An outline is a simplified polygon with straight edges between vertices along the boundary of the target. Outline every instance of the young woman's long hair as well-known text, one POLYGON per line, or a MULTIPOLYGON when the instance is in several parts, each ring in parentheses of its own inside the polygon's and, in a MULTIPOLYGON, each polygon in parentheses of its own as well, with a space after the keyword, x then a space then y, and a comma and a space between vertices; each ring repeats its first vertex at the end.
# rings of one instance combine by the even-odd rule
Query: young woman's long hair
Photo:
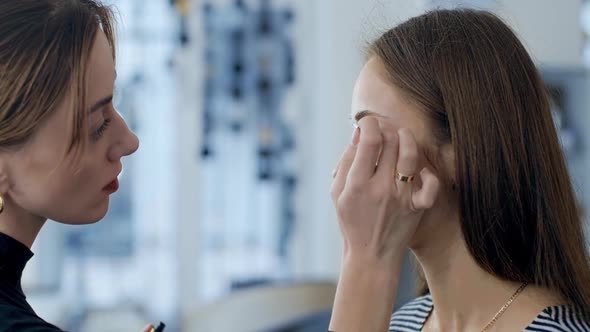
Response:
POLYGON ((548 96, 541 77, 529 55, 512 30, 495 15, 484 11, 460 9, 433 11, 411 19, 388 31, 371 44, 368 56, 375 56, 383 62, 392 85, 402 90, 406 97, 417 104, 433 124, 434 135, 441 144, 452 143, 455 154, 456 172, 452 180, 456 187, 463 235, 470 252, 480 266, 492 274, 510 280, 540 285, 556 291, 588 315, 590 308, 590 270, 582 222, 571 182, 552 118, 548 96))

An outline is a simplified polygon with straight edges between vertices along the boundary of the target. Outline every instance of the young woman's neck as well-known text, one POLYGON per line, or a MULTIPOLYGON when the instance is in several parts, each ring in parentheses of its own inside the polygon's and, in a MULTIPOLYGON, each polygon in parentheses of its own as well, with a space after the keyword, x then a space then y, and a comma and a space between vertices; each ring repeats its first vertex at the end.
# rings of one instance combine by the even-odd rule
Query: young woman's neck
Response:
POLYGON ((422 267, 433 299, 434 309, 428 322, 431 327, 438 331, 480 331, 507 301, 521 284, 500 279, 488 273, 479 266, 470 254, 465 244, 458 219, 455 221, 446 221, 431 225, 433 229, 423 230, 431 234, 425 244, 412 249, 418 261, 422 267))
POLYGON ((5 198, 5 206, 4 210, 0 215, 0 233, 3 233, 26 245, 30 250, 38 234, 46 221, 46 218, 33 215, 17 206, 5 198))

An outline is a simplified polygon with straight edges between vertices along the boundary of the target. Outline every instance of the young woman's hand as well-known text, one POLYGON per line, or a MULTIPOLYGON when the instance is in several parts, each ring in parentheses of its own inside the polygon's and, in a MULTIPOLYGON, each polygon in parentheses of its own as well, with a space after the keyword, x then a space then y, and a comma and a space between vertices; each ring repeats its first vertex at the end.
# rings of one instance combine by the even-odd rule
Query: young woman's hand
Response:
POLYGON ((419 166, 420 148, 409 129, 382 130, 374 117, 368 116, 362 119, 354 134, 352 144, 348 146, 336 170, 331 192, 344 242, 344 254, 341 273, 330 323, 330 330, 338 332, 382 332, 387 330, 399 279, 403 256, 425 210, 432 207, 438 193, 440 181, 429 169, 419 166))
POLYGON ((352 144, 348 146, 342 157, 335 174, 331 194, 337 213, 340 228, 344 239, 345 257, 356 257, 394 263, 406 249, 424 210, 432 206, 437 195, 439 187, 439 181, 435 175, 426 168, 419 169, 419 158, 422 154, 414 137, 409 129, 389 130, 382 130, 374 117, 368 116, 360 120, 359 126, 355 131, 352 144), (410 176, 409 179, 402 176, 410 176))

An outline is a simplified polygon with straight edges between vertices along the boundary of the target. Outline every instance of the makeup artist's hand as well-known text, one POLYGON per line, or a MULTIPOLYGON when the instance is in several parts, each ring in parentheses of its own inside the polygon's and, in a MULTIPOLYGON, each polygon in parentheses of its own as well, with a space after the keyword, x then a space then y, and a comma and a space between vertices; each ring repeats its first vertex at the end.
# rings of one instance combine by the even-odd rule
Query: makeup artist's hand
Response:
POLYGON ((435 175, 426 168, 419 168, 419 158, 422 154, 412 133, 407 129, 398 129, 382 130, 374 117, 368 116, 360 120, 359 127, 355 131, 352 144, 348 146, 342 157, 336 172, 332 187, 331 195, 336 208, 340 227, 344 240, 345 255, 365 259, 373 259, 384 264, 393 263, 402 257, 417 226, 423 211, 433 205, 439 189, 439 181, 435 175), (396 179, 396 171, 403 175, 415 176, 415 182, 406 182, 396 179))
POLYGON ((152 324, 151 324, 147 325, 147 326, 143 328, 142 332, 153 332, 155 328, 154 327, 152 324))
POLYGON ((331 192, 344 242, 344 256, 330 324, 330 331, 345 332, 381 332, 387 330, 401 271, 402 259, 411 238, 415 232, 423 211, 433 205, 439 189, 439 179, 426 168, 420 169, 419 162, 420 151, 418 145, 409 129, 381 130, 375 117, 367 116, 360 120, 359 128, 355 130, 352 143, 344 153, 335 174, 331 192), (415 177, 415 182, 405 182, 396 178, 396 173, 415 177))

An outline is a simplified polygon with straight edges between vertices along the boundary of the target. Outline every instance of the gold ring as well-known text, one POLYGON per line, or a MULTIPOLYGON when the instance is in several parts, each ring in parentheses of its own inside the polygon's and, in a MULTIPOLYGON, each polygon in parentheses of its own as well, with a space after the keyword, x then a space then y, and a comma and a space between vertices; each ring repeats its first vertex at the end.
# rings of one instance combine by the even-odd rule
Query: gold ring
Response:
POLYGON ((401 182, 412 182, 414 179, 414 175, 408 175, 400 174, 400 173, 396 171, 395 174, 395 179, 401 182))

